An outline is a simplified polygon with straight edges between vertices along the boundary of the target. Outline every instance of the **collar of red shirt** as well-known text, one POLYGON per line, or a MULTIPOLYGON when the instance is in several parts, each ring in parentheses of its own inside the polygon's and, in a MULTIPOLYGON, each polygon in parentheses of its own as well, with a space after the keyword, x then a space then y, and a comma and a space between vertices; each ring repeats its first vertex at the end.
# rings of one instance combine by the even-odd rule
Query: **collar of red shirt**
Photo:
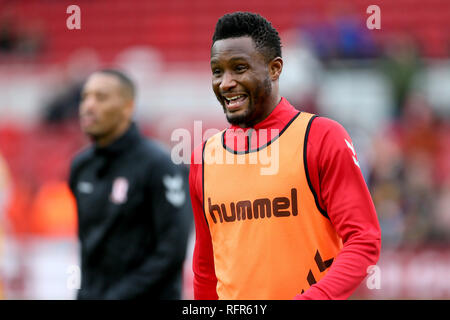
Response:
POLYGON ((223 142, 227 149, 241 152, 244 151, 248 151, 250 145, 250 150, 253 150, 265 145, 271 140, 277 137, 293 117, 299 113, 283 96, 279 103, 267 118, 251 127, 247 128, 241 128, 238 126, 232 125, 227 129, 223 135, 223 142))

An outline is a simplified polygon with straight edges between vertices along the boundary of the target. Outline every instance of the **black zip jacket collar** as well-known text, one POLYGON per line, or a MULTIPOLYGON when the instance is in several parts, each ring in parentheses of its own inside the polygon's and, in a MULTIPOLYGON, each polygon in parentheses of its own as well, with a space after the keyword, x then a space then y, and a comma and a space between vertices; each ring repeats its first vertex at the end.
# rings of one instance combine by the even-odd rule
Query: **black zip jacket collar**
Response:
POLYGON ((94 151, 96 155, 109 157, 117 155, 127 150, 141 139, 141 135, 137 127, 136 123, 132 122, 130 126, 124 134, 110 144, 104 147, 95 146, 94 151))

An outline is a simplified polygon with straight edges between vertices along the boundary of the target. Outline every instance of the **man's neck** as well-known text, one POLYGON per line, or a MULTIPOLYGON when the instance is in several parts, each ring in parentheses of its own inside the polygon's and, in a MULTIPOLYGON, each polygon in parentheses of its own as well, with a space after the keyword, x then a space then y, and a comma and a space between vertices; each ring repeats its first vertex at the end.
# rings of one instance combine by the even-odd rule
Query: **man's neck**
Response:
POLYGON ((267 119, 273 111, 279 104, 281 101, 281 97, 279 94, 277 95, 269 98, 267 102, 268 107, 264 108, 265 110, 259 119, 254 120, 250 122, 236 125, 238 127, 243 128, 241 129, 251 128, 267 119))
POLYGON ((120 126, 115 130, 109 134, 105 136, 100 137, 94 141, 97 147, 104 148, 110 145, 119 138, 130 128, 131 124, 131 122, 126 122, 120 126))
POLYGON ((266 119, 258 123, 252 128, 240 129, 236 126, 232 126, 230 130, 226 130, 223 137, 225 145, 230 149, 240 151, 248 150, 249 147, 255 149, 266 144, 279 134, 299 112, 299 111, 292 106, 285 98, 282 98, 280 102, 269 115, 266 119), (260 134, 261 130, 267 130, 264 134, 260 134))

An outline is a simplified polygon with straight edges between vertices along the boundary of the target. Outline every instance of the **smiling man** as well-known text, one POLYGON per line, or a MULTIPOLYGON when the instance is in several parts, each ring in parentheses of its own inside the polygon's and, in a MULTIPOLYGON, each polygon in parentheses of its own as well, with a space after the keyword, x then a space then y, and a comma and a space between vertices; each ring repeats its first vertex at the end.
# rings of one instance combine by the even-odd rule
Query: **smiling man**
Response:
POLYGON ((278 103, 281 98, 277 95, 272 95, 272 84, 278 85, 273 81, 279 77, 282 67, 282 61, 278 54, 272 61, 268 62, 266 57, 259 52, 255 50, 255 45, 252 37, 239 37, 232 38, 227 41, 217 41, 213 47, 211 61, 211 68, 213 75, 213 89, 216 96, 223 106, 227 119, 231 124, 239 126, 243 128, 250 127, 266 118, 278 103), (224 67, 234 72, 224 72, 224 67), (237 82, 241 85, 237 86, 237 82))
POLYGON ((224 15, 218 20, 212 40, 211 56, 212 88, 231 126, 210 138, 194 150, 190 170, 190 192, 196 228, 196 239, 193 261, 195 299, 346 299, 351 295, 365 277, 368 266, 376 264, 380 250, 380 230, 374 206, 357 162, 351 139, 343 127, 333 120, 298 111, 279 93, 278 82, 283 66, 279 34, 266 19, 257 14, 241 12, 224 15), (277 170, 268 174, 261 174, 262 163, 248 161, 262 152, 277 153, 278 164, 277 170), (219 150, 223 150, 223 159, 210 156, 219 150), (201 157, 202 163, 193 163, 201 157), (212 158, 220 161, 204 161, 212 158))

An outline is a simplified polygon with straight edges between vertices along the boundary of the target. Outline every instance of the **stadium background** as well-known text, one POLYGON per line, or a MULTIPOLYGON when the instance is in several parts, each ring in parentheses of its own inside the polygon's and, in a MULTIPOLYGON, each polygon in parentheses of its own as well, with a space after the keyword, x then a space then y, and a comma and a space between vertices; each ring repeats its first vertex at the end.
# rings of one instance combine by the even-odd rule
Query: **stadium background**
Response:
MULTIPOLYGON (((335 1, 327 0, 229 1, 188 0, 69 1, 57 0, 0 0, 0 299, 73 299, 78 253, 75 211, 65 183, 71 156, 88 143, 79 130, 76 114, 81 83, 87 74, 100 67, 115 66, 127 71, 138 84, 137 121, 146 134, 172 147, 171 134, 175 128, 186 128, 193 134, 194 120, 201 120, 202 129, 222 128, 227 124, 210 86, 209 53, 210 43, 216 20, 225 13, 238 10, 257 12, 268 18, 281 33, 285 63, 280 86, 283 95, 300 109, 317 113, 340 121, 352 136, 364 175, 374 200, 382 231, 382 252, 379 264, 381 289, 371 289, 363 282, 352 299, 448 299, 450 295, 450 37, 450 2, 445 0, 398 0, 394 1, 364 0, 335 1), (366 27, 367 7, 374 4, 381 8, 381 30, 370 30, 366 27), (81 30, 69 30, 66 25, 68 5, 77 4, 81 10, 81 30)), ((191 238, 185 265, 184 299, 192 299, 191 238)))

